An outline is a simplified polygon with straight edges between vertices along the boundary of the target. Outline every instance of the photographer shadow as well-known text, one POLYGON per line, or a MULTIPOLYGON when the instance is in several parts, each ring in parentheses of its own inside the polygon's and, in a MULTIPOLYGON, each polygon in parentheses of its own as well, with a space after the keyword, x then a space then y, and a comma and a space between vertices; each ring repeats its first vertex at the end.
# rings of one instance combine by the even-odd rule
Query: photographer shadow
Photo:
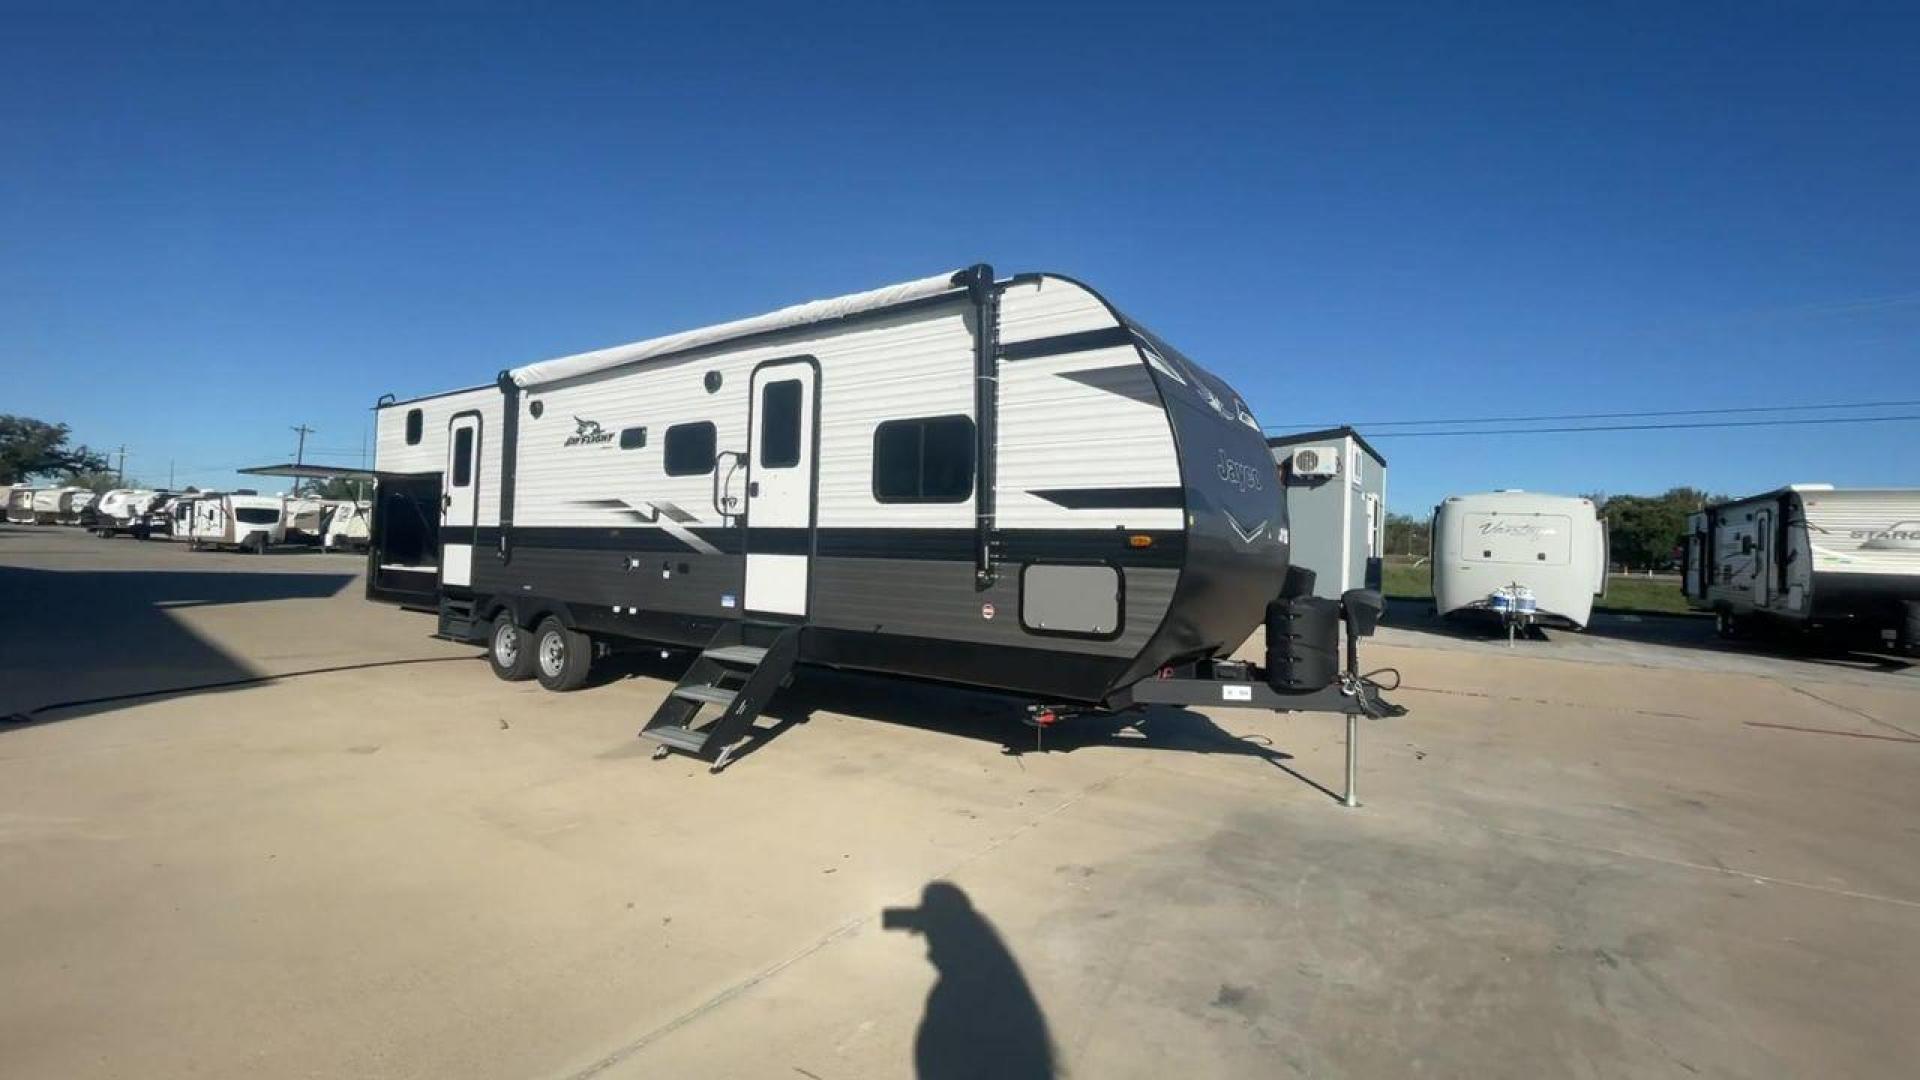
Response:
POLYGON ((924 888, 919 908, 886 908, 882 914, 882 927, 926 937, 929 960, 938 973, 916 1035, 914 1057, 916 1080, 956 1080, 991 1077, 997 1080, 1049 1080, 1056 1075, 1054 1051, 1046 1020, 1018 964, 991 923, 973 907, 966 893, 951 882, 933 881, 924 888))

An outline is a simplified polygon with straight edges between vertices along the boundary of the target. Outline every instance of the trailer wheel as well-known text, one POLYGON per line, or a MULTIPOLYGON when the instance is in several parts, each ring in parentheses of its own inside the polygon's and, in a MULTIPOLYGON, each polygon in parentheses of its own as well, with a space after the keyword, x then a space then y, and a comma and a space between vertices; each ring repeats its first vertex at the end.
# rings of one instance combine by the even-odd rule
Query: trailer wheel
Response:
POLYGON ((494 674, 504 681, 523 681, 533 677, 535 665, 533 635, 516 623, 509 612, 502 612, 494 621, 489 640, 489 662, 494 674))
POLYGON ((541 622, 534 637, 536 676, 543 687, 554 692, 572 691, 584 684, 589 674, 592 658, 592 644, 587 635, 567 628, 555 617, 549 616, 541 622))

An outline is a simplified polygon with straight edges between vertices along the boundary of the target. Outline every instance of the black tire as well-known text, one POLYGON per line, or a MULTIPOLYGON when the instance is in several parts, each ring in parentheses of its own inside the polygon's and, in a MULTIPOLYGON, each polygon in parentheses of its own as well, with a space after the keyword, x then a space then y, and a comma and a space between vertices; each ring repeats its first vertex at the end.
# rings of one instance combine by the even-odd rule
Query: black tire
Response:
POLYGON ((587 635, 565 627, 557 618, 550 616, 541 621, 534 636, 535 675, 544 688, 556 692, 569 692, 585 684, 590 672, 592 657, 592 641, 587 635))
POLYGON ((490 634, 488 657, 493 673, 502 680, 512 682, 525 681, 535 675, 535 658, 532 634, 515 623, 510 613, 503 612, 494 620, 490 634))

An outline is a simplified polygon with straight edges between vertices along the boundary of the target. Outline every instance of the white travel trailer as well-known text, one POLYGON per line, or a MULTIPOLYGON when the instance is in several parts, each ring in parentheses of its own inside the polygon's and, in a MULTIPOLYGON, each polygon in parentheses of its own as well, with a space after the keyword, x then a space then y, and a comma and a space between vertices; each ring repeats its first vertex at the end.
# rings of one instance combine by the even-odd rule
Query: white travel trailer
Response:
POLYGON ((1587 499, 1510 490, 1446 498, 1436 509, 1431 527, 1431 578, 1436 610, 1443 616, 1468 615, 1497 616, 1511 623, 1542 622, 1582 629, 1589 623, 1594 597, 1604 595, 1608 566, 1608 538, 1593 503, 1587 499))
POLYGON ((190 531, 188 537, 195 548, 236 548, 262 554, 270 547, 284 542, 286 534, 286 499, 281 496, 266 496, 243 494, 228 494, 197 498, 192 504, 190 531))
POLYGON ((196 492, 176 495, 160 503, 148 517, 149 526, 146 539, 160 538, 177 541, 190 541, 194 504, 202 498, 218 498, 217 493, 202 493, 196 492))
POLYGON ((1722 635, 1732 637, 1763 624, 1871 635, 1882 643, 1911 650, 1920 647, 1920 489, 1835 489, 1830 485, 1808 483, 1709 507, 1689 518, 1683 574, 1684 591, 1693 607, 1714 612, 1722 635))
POLYGON ((77 518, 79 508, 75 503, 83 493, 90 501, 92 493, 83 488, 73 487, 61 487, 35 490, 33 501, 33 523, 40 525, 61 524, 77 518))
POLYGON ((119 533, 132 531, 153 506, 165 497, 163 493, 141 489, 114 489, 102 494, 95 505, 96 513, 92 531, 105 538, 119 533))
POLYGON ((371 503, 348 500, 336 500, 328 503, 321 539, 322 549, 328 551, 362 551, 366 549, 370 533, 371 503))
POLYGON ((5 520, 10 523, 19 524, 32 524, 35 520, 34 505, 38 489, 26 486, 14 486, 9 491, 5 507, 5 520))
MULTIPOLYGON (((367 584, 370 598, 438 609, 444 635, 488 644, 495 674, 564 690, 581 685, 596 651, 625 640, 705 649, 641 734, 721 763, 796 663, 843 667, 1015 691, 1045 702, 1110 706, 1143 700, 1142 681, 1191 670, 1203 684, 1259 622, 1288 575, 1287 513, 1260 427, 1238 394, 1082 284, 1050 273, 998 279, 984 266, 502 372, 495 384, 377 406, 376 492, 367 584), (700 728, 693 717, 706 704, 721 716, 700 728)), ((1215 689, 1210 701, 1256 701, 1215 689)))
POLYGON ((59 524, 73 526, 82 525, 87 519, 87 512, 98 498, 94 492, 82 489, 65 502, 59 524))

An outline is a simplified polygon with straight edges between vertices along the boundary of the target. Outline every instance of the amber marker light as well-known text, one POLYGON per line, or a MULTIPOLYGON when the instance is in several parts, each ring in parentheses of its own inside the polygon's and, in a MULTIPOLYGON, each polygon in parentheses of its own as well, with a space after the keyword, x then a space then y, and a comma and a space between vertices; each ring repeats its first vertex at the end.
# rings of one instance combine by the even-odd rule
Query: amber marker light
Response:
POLYGON ((1150 535, 1140 534, 1135 534, 1128 537, 1128 546, 1132 548, 1139 549, 1147 548, 1153 546, 1153 539, 1150 535))

